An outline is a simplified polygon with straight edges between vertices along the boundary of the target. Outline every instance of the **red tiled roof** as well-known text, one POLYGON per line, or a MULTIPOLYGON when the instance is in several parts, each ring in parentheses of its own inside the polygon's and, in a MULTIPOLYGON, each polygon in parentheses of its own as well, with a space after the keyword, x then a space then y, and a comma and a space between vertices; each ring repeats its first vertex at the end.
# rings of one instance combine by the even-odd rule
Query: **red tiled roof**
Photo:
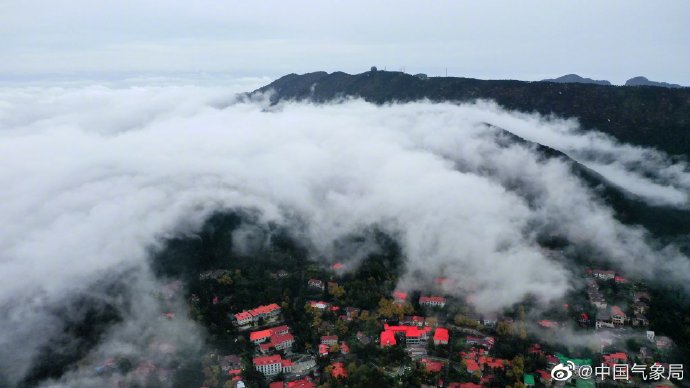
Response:
POLYGON ((406 300, 407 298, 407 293, 402 291, 397 291, 393 292, 394 299, 406 300))
POLYGON ((421 361, 429 372, 436 373, 440 372, 443 368, 444 367, 444 363, 443 362, 422 358, 421 361))
POLYGON ((285 334, 279 334, 272 336, 271 341, 275 345, 290 341, 294 341, 294 337, 291 333, 287 333, 285 334))
POLYGON ((347 376, 347 371, 344 366, 344 362, 337 362, 330 365, 333 367, 331 370, 331 375, 335 378, 341 378, 339 377, 346 378, 347 376))
POLYGON ((261 339, 266 338, 271 336, 273 332, 271 329, 267 329, 263 330, 250 332, 250 341, 255 341, 261 339))
POLYGON ((272 312, 280 309, 280 306, 274 303, 271 304, 257 307, 257 308, 245 311, 235 314, 235 318, 238 320, 242 320, 253 317, 258 315, 272 312))
POLYGON ((386 330, 381 333, 380 340, 380 346, 383 346, 396 345, 397 343, 394 332, 389 330, 386 330))
POLYGON ((419 303, 425 303, 434 302, 439 303, 443 303, 447 302, 445 297, 437 296, 421 296, 419 299, 419 303))
POLYGON ((621 308, 617 306, 611 306, 611 315, 614 316, 625 316, 625 315, 621 308))
POLYGON ((602 356, 603 362, 606 364, 613 364, 622 363, 626 363, 628 358, 626 353, 622 352, 617 352, 619 353, 614 353, 603 355, 602 356))
POLYGON ((284 383, 281 381, 277 381, 269 384, 269 388, 282 388, 284 387, 284 383))
POLYGON ((554 328, 559 326, 558 322, 553 321, 549 320, 540 320, 539 322, 538 320, 538 325, 547 328, 554 328))
POLYGON ((439 341, 448 342, 449 340, 449 333, 447 329, 443 328, 436 328, 433 339, 435 340, 433 341, 439 341))
POLYGON ((322 301, 309 301, 309 305, 314 308, 324 309, 328 307, 330 305, 328 302, 322 301))
POLYGON ((235 314, 235 318, 239 321, 240 320, 244 320, 250 318, 252 318, 252 314, 247 311, 245 311, 235 314))
POLYGON ((330 350, 328 345, 326 344, 320 344, 319 347, 319 354, 323 355, 328 354, 330 350))
POLYGON ((282 360, 280 355, 271 355, 267 356, 253 357, 253 363, 255 366, 264 365, 268 365, 272 364, 281 363, 282 360))
POLYGON ((544 370, 538 370, 535 372, 539 374, 542 381, 547 382, 551 381, 552 379, 552 378, 550 373, 544 370))
POLYGON ((479 371, 480 369, 478 364, 475 360, 469 359, 465 359, 465 361, 468 371, 471 372, 479 371))
POLYGON ((406 337, 421 337, 427 334, 431 329, 430 327, 426 327, 422 329, 420 329, 415 326, 408 326, 406 331, 405 333, 406 337))
POLYGON ((337 263, 332 264, 331 268, 337 270, 341 269, 345 266, 341 263, 339 262, 335 262, 337 263))
POLYGON ((323 343, 326 341, 336 341, 338 340, 338 336, 336 335, 331 335, 327 336, 322 336, 321 339, 321 343, 323 343))
POLYGON ((288 388, 314 388, 315 386, 313 382, 308 378, 305 378, 305 379, 288 382, 288 388))

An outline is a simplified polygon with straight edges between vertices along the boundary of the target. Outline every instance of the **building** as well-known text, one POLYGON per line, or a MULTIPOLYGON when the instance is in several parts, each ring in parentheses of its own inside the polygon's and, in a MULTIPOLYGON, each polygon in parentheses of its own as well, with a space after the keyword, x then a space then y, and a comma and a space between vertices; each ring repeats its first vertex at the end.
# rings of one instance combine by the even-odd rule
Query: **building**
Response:
POLYGON ((422 344, 427 342, 429 337, 430 328, 426 326, 423 330, 416 327, 410 327, 405 333, 406 345, 411 346, 422 344))
POLYGON ((407 292, 401 291, 394 291, 393 293, 394 301, 397 303, 404 303, 407 299, 407 292))
POLYGON ((308 286, 313 288, 317 288, 323 291, 325 288, 324 282, 318 279, 309 279, 308 282, 308 286))
POLYGON ((330 373, 332 377, 337 379, 342 378, 347 378, 348 374, 347 375, 347 371, 343 362, 337 362, 330 365, 331 366, 330 373))
POLYGON ((602 328, 614 328, 615 326, 613 322, 611 314, 608 310, 604 309, 599 309, 597 312, 595 326, 597 329, 602 328))
POLYGON ((602 355, 602 363, 607 366, 613 369, 615 364, 628 364, 628 359, 627 354, 623 352, 607 354, 602 355))
POLYGON ((291 359, 292 363, 292 367, 291 371, 292 373, 303 374, 303 375, 307 373, 312 369, 316 367, 316 361, 314 357, 310 355, 306 354, 300 354, 302 355, 297 355, 291 359))
POLYGON ((275 334, 271 336, 269 342, 259 344, 259 349, 261 353, 268 353, 271 349, 280 350, 290 349, 294 343, 294 336, 288 333, 286 334, 275 334))
POLYGON ((639 314, 635 314, 635 315, 632 319, 632 325, 635 326, 648 326, 649 322, 645 315, 639 314))
POLYGON ((318 352, 321 357, 323 357, 328 356, 328 355, 330 352, 330 346, 326 344, 319 344, 318 348, 318 352))
POLYGON ((242 366, 240 357, 236 355, 230 355, 219 358, 219 364, 222 371, 227 374, 235 374, 234 372, 240 373, 242 366))
POLYGON ((616 306, 611 306, 611 320, 614 325, 616 325, 620 326, 625 324, 627 320, 627 317, 620 307, 616 306))
POLYGON ((380 338, 380 346, 382 347, 391 346, 395 346, 397 343, 396 339, 395 334, 393 331, 387 330, 385 330, 381 333, 380 338))
POLYGON ((233 318, 236 325, 241 326, 251 323, 257 322, 261 319, 266 319, 273 318, 279 315, 281 311, 281 307, 274 303, 271 304, 257 307, 257 308, 240 312, 241 313, 234 314, 233 318))
POLYGON ((331 305, 327 302, 323 301, 310 301, 308 302, 310 307, 313 308, 321 310, 325 310, 329 308, 330 306, 331 305))
POLYGON ((484 347, 488 349, 492 348, 495 343, 495 338, 491 337, 484 337, 466 336, 466 344, 469 345, 476 345, 484 347))
POLYGON ((443 307, 445 306, 446 302, 446 298, 439 296, 423 296, 419 298, 419 304, 423 306, 444 308, 443 307))
POLYGON ((447 329, 443 328, 436 328, 433 339, 435 345, 447 345, 449 342, 449 333, 447 329))
POLYGON ((420 327, 424 326, 426 323, 426 318, 422 316, 405 316, 402 323, 405 325, 415 326, 420 327))
POLYGON ((611 280, 615 278, 615 272, 610 270, 603 270, 595 269, 592 271, 592 275, 596 278, 600 279, 601 280, 611 280))
POLYGON ((338 336, 334 335, 330 335, 328 336, 322 336, 321 339, 320 343, 323 344, 329 345, 330 346, 334 345, 338 343, 338 336))
POLYGON ((257 345, 265 343, 268 341, 268 343, 275 342, 275 339, 279 336, 284 336, 289 334, 290 330, 289 326, 285 325, 280 326, 263 330, 251 332, 249 337, 251 342, 257 345))
POLYGON ((437 360, 426 358, 421 358, 420 363, 424 365, 425 369, 429 372, 433 373, 437 373, 441 372, 445 364, 444 362, 437 360))
POLYGON ((291 370, 291 364, 290 360, 284 359, 279 355, 271 355, 267 356, 253 357, 253 364, 257 371, 262 373, 267 376, 275 375, 282 372, 285 373, 289 373, 291 370))

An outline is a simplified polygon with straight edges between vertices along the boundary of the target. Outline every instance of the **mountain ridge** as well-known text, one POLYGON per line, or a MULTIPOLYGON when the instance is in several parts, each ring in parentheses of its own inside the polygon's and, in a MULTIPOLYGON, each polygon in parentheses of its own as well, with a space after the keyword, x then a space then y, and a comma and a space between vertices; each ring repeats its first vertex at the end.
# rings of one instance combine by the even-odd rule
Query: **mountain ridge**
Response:
POLYGON ((507 109, 577 119, 585 130, 595 129, 630 144, 655 148, 674 156, 690 160, 690 88, 671 89, 648 86, 631 87, 575 83, 534 82, 510 80, 484 80, 456 77, 433 77, 425 79, 400 72, 374 70, 358 74, 317 72, 302 74, 288 74, 250 93, 249 97, 271 91, 270 99, 273 104, 280 101, 301 100, 323 103, 339 98, 354 97, 378 104, 394 102, 405 102, 427 99, 434 102, 448 101, 461 103, 483 99, 492 100, 507 109))

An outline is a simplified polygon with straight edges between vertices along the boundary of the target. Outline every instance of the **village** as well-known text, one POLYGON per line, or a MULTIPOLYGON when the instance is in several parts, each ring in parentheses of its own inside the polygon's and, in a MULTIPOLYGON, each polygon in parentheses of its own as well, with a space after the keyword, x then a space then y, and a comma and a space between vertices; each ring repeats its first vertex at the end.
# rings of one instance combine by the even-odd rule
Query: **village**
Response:
MULTIPOLYGON (((622 277, 611 270, 585 269, 580 276, 585 287, 570 294, 564 303, 540 310, 528 302, 499 313, 481 314, 468 300, 442 291, 453 288, 453 278, 435 277, 426 290, 397 289, 397 275, 390 258, 381 257, 366 261, 353 270, 339 261, 325 267, 301 261, 281 269, 280 260, 266 266, 204 270, 191 282, 186 295, 193 318, 209 329, 214 350, 204 355, 198 371, 203 377, 201 387, 270 387, 417 386, 462 388, 483 387, 584 387, 609 386, 672 387, 682 382, 682 369, 678 371, 674 344, 669 337, 649 330, 647 315, 655 302, 643 283, 622 277), (565 380, 554 379, 551 372, 557 365, 573 365, 573 375, 565 380), (626 378, 614 377, 612 370, 626 364, 630 372, 626 378), (608 375, 579 372, 609 367, 608 375)), ((143 374, 156 374, 162 380, 169 377, 150 362, 143 361, 135 368, 143 374)), ((162 295, 185 294, 180 281, 173 281, 164 288, 162 295)), ((160 319, 175 320, 175 311, 164 311, 160 319)), ((174 352, 170 345, 158 344, 164 352, 174 352)))

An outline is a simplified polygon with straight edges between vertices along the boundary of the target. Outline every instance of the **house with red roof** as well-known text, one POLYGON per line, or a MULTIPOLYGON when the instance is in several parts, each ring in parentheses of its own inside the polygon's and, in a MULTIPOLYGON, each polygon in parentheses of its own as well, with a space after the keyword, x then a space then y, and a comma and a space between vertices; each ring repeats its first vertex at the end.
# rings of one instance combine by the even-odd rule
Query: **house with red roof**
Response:
POLYGON ((622 310, 619 306, 611 306, 611 319, 613 324, 616 325, 623 325, 625 324, 627 320, 627 316, 622 310))
POLYGON ((278 334, 272 335, 269 342, 259 344, 259 348, 261 353, 268 353, 272 349, 279 350, 283 350, 291 348, 294 343, 294 336, 289 333, 285 334, 278 334))
POLYGON ((273 318, 279 315, 281 311, 281 307, 273 302, 272 304, 260 306, 254 309, 243 311, 234 315, 234 321, 236 325, 242 326, 253 322, 257 322, 261 319, 266 319, 273 318))
POLYGON ((380 346, 382 347, 391 346, 395 346, 397 343, 396 339, 395 334, 393 331, 389 330, 383 330, 385 331, 381 332, 380 339, 380 346))
POLYGON ((482 346, 488 349, 492 348, 495 343, 495 338, 491 337, 486 337, 466 336, 466 344, 471 345, 477 345, 482 346))
POLYGON ((334 345, 337 344, 338 340, 338 336, 336 335, 330 335, 326 336, 322 336, 320 342, 322 344, 330 345, 334 345))
POLYGON ((323 357, 328 356, 328 355, 330 352, 330 346, 326 344, 319 344, 318 348, 318 352, 321 357, 323 357))
POLYGON ((445 306, 446 302, 446 298, 441 296, 421 296, 419 299, 419 304, 422 306, 443 308, 445 306))
POLYGON ((447 345, 449 342, 449 332, 447 329, 443 328, 436 328, 433 339, 435 345, 447 345))
POLYGON ((348 375, 343 362, 338 362, 331 364, 331 369, 330 373, 332 377, 337 379, 340 378, 347 378, 348 375))
POLYGON ((311 308, 313 308, 321 310, 325 310, 329 308, 330 307, 330 303, 323 301, 309 301, 308 303, 311 308))
POLYGON ((613 353, 602 355, 602 364, 609 366, 612 370, 615 364, 628 364, 628 358, 626 352, 616 352, 618 353, 613 353))
POLYGON ((276 355, 262 356, 253 358, 253 364, 257 371, 262 373, 267 376, 275 375, 282 372, 287 373, 291 371, 292 364, 290 360, 282 359, 281 355, 277 354, 276 355))
POLYGON ((466 365, 467 369, 468 372, 472 374, 479 373, 481 373, 480 367, 476 360, 470 359, 465 359, 464 361, 466 365))
POLYGON ((603 280, 610 280, 614 279, 615 275, 615 272, 610 270, 605 270, 595 269, 593 270, 592 271, 592 275, 597 278, 603 280))
POLYGON ((315 388, 315 385, 308 376, 306 378, 299 380, 292 381, 287 383, 287 388, 315 388))
POLYGON ((345 354, 343 355, 349 354, 350 350, 349 346, 345 341, 341 342, 340 347, 341 354, 345 354))
POLYGON ((397 302, 401 303, 406 301, 407 299, 407 292, 401 291, 394 291, 393 293, 394 301, 397 302))
POLYGON ((336 270, 342 270, 344 267, 343 263, 337 262, 331 265, 331 269, 336 270))
POLYGON ((432 373, 437 373, 441 372, 445 364, 444 362, 427 358, 421 358, 420 362, 426 369, 428 371, 432 373))
POLYGON ((550 329, 557 328, 559 327, 559 323, 555 321, 549 320, 540 320, 539 322, 538 320, 538 325, 544 328, 550 329))

